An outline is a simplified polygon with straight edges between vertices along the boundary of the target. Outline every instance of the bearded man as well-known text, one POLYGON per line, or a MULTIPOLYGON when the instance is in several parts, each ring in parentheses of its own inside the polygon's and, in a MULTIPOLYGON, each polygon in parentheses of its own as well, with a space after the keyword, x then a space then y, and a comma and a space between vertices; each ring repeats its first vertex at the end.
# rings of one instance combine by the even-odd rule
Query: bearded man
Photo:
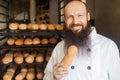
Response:
POLYGON ((90 15, 87 9, 86 4, 81 1, 77 0, 72 0, 66 5, 64 9, 65 21, 66 27, 64 33, 64 40, 63 40, 57 44, 53 51, 52 55, 46 67, 45 71, 45 75, 43 80, 120 80, 118 74, 120 74, 117 68, 120 67, 119 65, 120 63, 119 52, 118 48, 114 42, 112 40, 105 37, 97 33, 95 27, 91 26, 89 22, 90 18, 90 15), (64 57, 66 53, 66 50, 72 45, 78 46, 77 47, 78 51, 77 54, 69 67, 67 68, 64 63, 61 63, 61 62, 64 57))

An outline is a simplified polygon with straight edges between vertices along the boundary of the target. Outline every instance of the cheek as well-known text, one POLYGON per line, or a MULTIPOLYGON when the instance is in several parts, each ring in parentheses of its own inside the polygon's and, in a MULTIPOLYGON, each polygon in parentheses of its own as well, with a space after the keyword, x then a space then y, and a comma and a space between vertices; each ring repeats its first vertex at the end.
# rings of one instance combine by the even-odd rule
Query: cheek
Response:
POLYGON ((69 28, 69 25, 72 24, 72 20, 68 20, 64 23, 66 23, 67 28, 69 28))

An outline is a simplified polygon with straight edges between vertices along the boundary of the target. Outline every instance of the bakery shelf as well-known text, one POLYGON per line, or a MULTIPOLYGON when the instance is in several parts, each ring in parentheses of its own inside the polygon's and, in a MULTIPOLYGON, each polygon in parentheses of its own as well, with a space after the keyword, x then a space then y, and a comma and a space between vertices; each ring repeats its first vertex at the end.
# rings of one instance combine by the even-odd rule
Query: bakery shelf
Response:
POLYGON ((27 49, 33 49, 38 48, 43 49, 50 48, 54 48, 56 44, 54 45, 50 44, 44 45, 29 45, 17 46, 16 45, 10 46, 6 44, 4 44, 0 46, 0 50, 1 49, 14 48, 27 49))
POLYGON ((61 34, 61 31, 53 30, 55 31, 49 30, 40 30, 32 31, 28 30, 20 31, 15 30, 17 31, 10 31, 4 32, 0 32, 0 36, 18 36, 29 35, 27 36, 32 35, 34 35, 39 36, 37 35, 42 36, 46 36, 44 35, 48 36, 46 35, 52 35, 56 34, 57 35, 61 34))

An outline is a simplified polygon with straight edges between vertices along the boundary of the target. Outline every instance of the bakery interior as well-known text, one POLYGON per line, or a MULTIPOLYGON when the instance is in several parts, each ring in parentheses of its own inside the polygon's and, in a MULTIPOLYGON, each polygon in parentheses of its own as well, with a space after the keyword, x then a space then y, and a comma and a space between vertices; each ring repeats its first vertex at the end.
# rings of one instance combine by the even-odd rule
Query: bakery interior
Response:
MULTIPOLYGON (((69 0, 0 0, 0 79, 3 80, 43 80, 44 73, 43 72, 48 61, 49 61, 52 51, 57 43, 63 39, 63 35, 61 35, 61 33, 64 28, 63 10, 64 6, 69 0)), ((84 1, 88 6, 88 8, 91 14, 91 23, 96 26, 98 33, 100 33, 110 38, 116 42, 120 50, 120 34, 119 36, 120 28, 119 20, 120 18, 120 12, 119 7, 120 1, 118 0, 109 0, 109 2, 106 0, 81 0, 84 1)))

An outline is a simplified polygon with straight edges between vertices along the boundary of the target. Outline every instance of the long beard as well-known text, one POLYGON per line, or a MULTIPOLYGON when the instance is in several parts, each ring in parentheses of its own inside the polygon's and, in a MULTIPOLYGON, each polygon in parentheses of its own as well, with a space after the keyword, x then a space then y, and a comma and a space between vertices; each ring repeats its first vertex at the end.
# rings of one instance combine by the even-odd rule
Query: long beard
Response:
MULTIPOLYGON (((87 42, 89 41, 89 37, 88 37, 91 31, 91 27, 89 23, 88 22, 86 27, 82 29, 82 31, 76 34, 71 31, 72 30, 66 29, 64 30, 64 34, 65 44, 65 48, 67 48, 71 45, 76 45, 78 47, 87 46, 87 42)), ((74 24, 73 23, 73 25, 74 25, 74 24)))

